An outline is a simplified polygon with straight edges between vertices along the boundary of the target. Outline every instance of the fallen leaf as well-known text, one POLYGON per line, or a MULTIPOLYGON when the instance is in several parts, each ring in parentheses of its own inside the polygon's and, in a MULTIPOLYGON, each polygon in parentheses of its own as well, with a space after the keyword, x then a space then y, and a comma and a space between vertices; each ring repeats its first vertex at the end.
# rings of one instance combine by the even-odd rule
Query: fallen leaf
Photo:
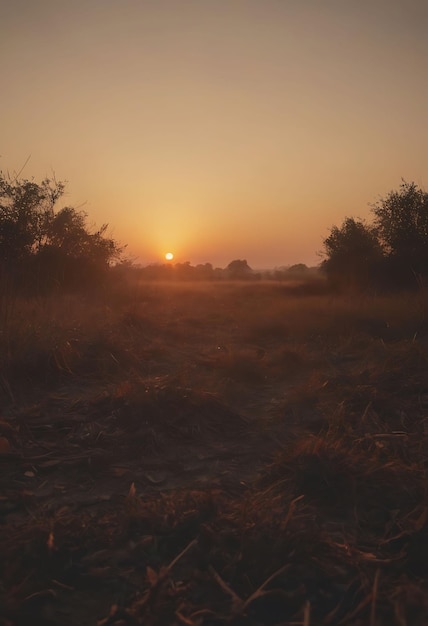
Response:
POLYGON ((6 437, 0 437, 0 454, 10 454, 12 451, 11 445, 6 437))
POLYGON ((48 540, 47 541, 47 545, 49 552, 52 552, 54 549, 54 535, 52 531, 49 534, 48 540))
POLYGON ((157 583, 159 578, 158 575, 154 569, 147 565, 146 570, 146 575, 149 582, 152 587, 154 587, 157 583))

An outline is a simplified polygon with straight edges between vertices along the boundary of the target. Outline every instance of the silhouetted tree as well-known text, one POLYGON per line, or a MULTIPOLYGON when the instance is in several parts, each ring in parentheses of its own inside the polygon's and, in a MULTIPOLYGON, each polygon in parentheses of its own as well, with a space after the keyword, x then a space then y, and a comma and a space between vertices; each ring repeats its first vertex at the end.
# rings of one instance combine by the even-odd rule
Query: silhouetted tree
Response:
POLYGON ((176 263, 174 266, 174 277, 179 280, 191 280, 195 278, 195 267, 188 261, 181 263, 176 263))
POLYGON ((388 269, 392 279, 402 285, 416 284, 415 280, 428 275, 428 194, 417 186, 414 182, 410 183, 403 181, 398 191, 392 191, 372 206, 372 211, 375 217, 374 223, 388 259, 388 269))
POLYGON ((112 260, 120 256, 121 249, 114 240, 106 236, 107 224, 103 226, 95 232, 91 232, 86 223, 87 215, 69 206, 55 212, 55 205, 62 196, 65 189, 64 183, 45 178, 40 184, 28 180, 8 179, 0 171, 0 259, 3 276, 7 276, 15 285, 45 288, 54 285, 71 286, 75 287, 100 278, 102 273, 112 260))
POLYGON ((44 243, 46 227, 53 215, 53 209, 56 202, 64 191, 64 184, 46 179, 39 184, 26 180, 8 180, 0 171, 0 257, 3 263, 8 265, 18 262, 37 250, 44 243))
POLYGON ((382 264, 382 251, 375 229, 361 221, 347 217, 341 227, 333 226, 330 234, 324 241, 324 254, 326 258, 323 262, 321 267, 332 284, 337 288, 362 289, 372 286, 376 283, 379 271, 382 264))
POLYGON ((248 265, 247 260, 236 259, 230 262, 227 267, 226 270, 231 278, 236 279, 245 279, 249 278, 252 274, 252 268, 248 265))
POLYGON ((292 274, 295 273, 307 273, 309 269, 307 265, 303 263, 298 263, 291 266, 287 269, 287 272, 292 274))
POLYGON ((212 280, 214 276, 214 272, 212 264, 207 262, 208 263, 202 264, 197 264, 195 270, 195 274, 198 280, 212 280))

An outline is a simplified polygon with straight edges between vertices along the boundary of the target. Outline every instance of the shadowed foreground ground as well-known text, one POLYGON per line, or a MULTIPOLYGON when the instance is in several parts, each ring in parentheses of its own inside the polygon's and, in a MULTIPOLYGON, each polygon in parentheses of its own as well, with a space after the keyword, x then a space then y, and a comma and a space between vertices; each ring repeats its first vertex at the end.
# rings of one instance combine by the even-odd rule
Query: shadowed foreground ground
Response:
POLYGON ((296 296, 280 285, 205 285, 201 286, 144 286, 89 303, 77 298, 3 303, 0 366, 2 416, 0 420, 0 550, 1 556, 0 623, 6 625, 42 624, 47 625, 211 625, 424 625, 428 614, 428 509, 427 486, 428 450, 428 301, 424 295, 366 299, 296 296))

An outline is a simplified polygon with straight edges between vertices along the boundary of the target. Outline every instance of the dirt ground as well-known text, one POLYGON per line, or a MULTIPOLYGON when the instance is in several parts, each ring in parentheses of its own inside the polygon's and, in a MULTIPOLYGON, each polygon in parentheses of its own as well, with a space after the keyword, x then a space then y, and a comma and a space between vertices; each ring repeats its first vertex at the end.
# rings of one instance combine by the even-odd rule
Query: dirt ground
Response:
POLYGON ((1 367, 0 474, 0 624, 5 626, 42 625, 256 625, 379 624, 421 626, 428 621, 428 442, 428 337, 425 301, 421 297, 356 299, 322 296, 291 295, 283 285, 228 284, 141 286, 131 295, 91 302, 77 297, 42 303, 15 303, 4 317, 1 367))

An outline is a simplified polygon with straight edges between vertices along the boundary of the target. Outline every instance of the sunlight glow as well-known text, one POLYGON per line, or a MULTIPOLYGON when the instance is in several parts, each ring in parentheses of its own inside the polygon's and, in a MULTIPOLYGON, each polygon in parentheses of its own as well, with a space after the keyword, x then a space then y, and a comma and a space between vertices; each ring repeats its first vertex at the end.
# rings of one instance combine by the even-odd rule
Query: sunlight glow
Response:
POLYGON ((169 252, 165 254, 165 258, 168 262, 169 261, 173 260, 174 256, 173 253, 169 252))

